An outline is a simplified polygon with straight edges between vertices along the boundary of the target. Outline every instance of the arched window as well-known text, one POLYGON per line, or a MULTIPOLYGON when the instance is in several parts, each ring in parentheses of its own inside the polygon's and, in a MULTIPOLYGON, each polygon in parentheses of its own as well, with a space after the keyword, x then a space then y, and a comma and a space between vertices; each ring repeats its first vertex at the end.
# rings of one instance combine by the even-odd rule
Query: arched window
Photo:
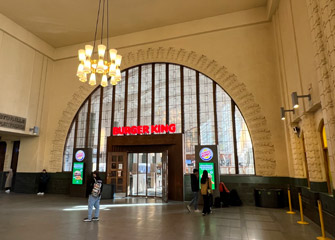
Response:
POLYGON ((330 167, 328 151, 327 139, 325 126, 323 122, 322 121, 321 130, 321 139, 323 151, 324 161, 325 170, 327 183, 328 191, 329 194, 332 194, 332 176, 330 171, 330 167))
POLYGON ((69 131, 64 151, 63 171, 72 171, 73 147, 91 147, 93 151, 93 169, 98 169, 102 172, 106 171, 106 161, 107 137, 111 135, 111 127, 132 126, 137 125, 176 124, 176 133, 184 133, 185 161, 185 173, 191 173, 195 164, 195 145, 218 145, 219 155, 219 165, 221 174, 255 174, 252 141, 246 124, 243 117, 236 104, 224 90, 210 78, 195 70, 179 65, 167 63, 154 63, 137 66, 122 71, 122 80, 115 86, 110 85, 105 88, 98 87, 87 99, 77 113, 69 131))

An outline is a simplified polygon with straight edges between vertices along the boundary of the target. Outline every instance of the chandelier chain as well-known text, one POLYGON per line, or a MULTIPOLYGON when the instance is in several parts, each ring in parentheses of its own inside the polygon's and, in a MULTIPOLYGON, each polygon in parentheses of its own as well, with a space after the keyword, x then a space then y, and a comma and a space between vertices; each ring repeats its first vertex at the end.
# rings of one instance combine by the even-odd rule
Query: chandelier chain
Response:
POLYGON ((97 16, 95 31, 94 39, 93 50, 94 52, 96 41, 97 33, 99 21, 100 9, 101 4, 101 0, 99 0, 99 4, 97 16))
POLYGON ((101 41, 100 41, 102 45, 103 38, 103 34, 104 20, 105 6, 105 0, 103 0, 103 7, 102 20, 101 35, 101 41))

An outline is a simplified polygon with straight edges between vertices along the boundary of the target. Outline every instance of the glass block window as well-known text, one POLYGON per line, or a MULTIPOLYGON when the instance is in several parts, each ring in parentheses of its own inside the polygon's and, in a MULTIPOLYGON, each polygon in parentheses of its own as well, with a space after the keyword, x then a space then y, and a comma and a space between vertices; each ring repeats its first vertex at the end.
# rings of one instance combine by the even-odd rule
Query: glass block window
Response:
POLYGON ((88 101, 86 101, 84 105, 82 107, 78 114, 78 121, 77 136, 76 147, 79 148, 84 148, 85 146, 86 129, 87 121, 87 115, 88 105, 88 101))
POLYGON ((236 134, 236 140, 238 156, 238 160, 239 174, 253 174, 255 173, 254 168, 253 151, 251 139, 247 126, 242 115, 237 107, 235 105, 235 112, 236 134))
POLYGON ((180 95, 181 89, 180 70, 180 66, 170 64, 169 67, 169 124, 176 124, 176 133, 181 133, 181 93, 180 95))
POLYGON ((134 67, 136 68, 129 69, 128 86, 128 92, 127 111, 127 126, 137 126, 138 105, 138 76, 139 72, 138 67, 134 67))
POLYGON ((115 105, 114 118, 114 122, 113 126, 116 127, 120 127, 124 126, 124 120, 125 100, 125 76, 126 76, 125 72, 122 72, 122 78, 120 82, 114 87, 116 87, 115 96, 115 105))
POLYGON ((149 64, 147 65, 143 65, 141 69, 141 104, 140 109, 141 107, 140 114, 140 125, 151 125, 152 107, 152 66, 153 65, 149 64))
POLYGON ((217 86, 216 89, 216 101, 217 115, 218 133, 218 137, 219 165, 221 174, 236 174, 235 168, 234 145, 233 130, 233 126, 232 124, 233 120, 231 112, 232 108, 231 99, 225 92, 221 87, 217 86))
POLYGON ((98 88, 91 96, 91 102, 90 117, 89 132, 88 137, 89 135, 88 147, 93 149, 92 150, 92 158, 93 164, 92 169, 95 170, 97 169, 97 154, 98 148, 97 150, 98 144, 99 121, 100 103, 100 92, 101 88, 98 88))
POLYGON ((155 104, 155 108, 154 123, 155 125, 160 124, 166 124, 166 100, 165 102, 166 96, 166 64, 155 64, 155 82, 154 80, 155 86, 155 100, 154 98, 155 104))
POLYGON ((73 154, 74 142, 75 125, 76 125, 74 121, 71 127, 69 134, 67 138, 63 155, 63 160, 64 158, 63 165, 63 171, 72 171, 73 154))
POLYGON ((93 170, 98 169, 102 172, 106 171, 107 149, 107 137, 112 135, 112 127, 120 127, 142 125, 155 125, 176 124, 176 133, 184 133, 184 164, 183 168, 185 174, 192 173, 195 166, 195 145, 218 145, 218 164, 221 174, 255 174, 253 149, 250 135, 245 121, 234 101, 230 97, 220 86, 211 79, 199 72, 184 66, 167 63, 149 63, 123 70, 121 81, 115 86, 110 85, 105 88, 97 87, 80 108, 69 131, 63 155, 63 171, 72 171, 73 147, 93 147, 93 170), (99 96, 102 90, 102 97, 99 96))
POLYGON ((215 129, 214 114, 213 91, 213 81, 205 76, 201 74, 200 74, 199 78, 199 82, 200 88, 199 86, 200 95, 199 99, 200 105, 200 137, 201 145, 215 145, 215 129))
POLYGON ((113 89, 112 85, 109 85, 109 86, 103 89, 103 93, 102 112, 101 128, 100 147, 100 156, 99 167, 99 171, 103 172, 106 171, 107 146, 107 137, 112 135, 111 134, 111 121, 112 115, 113 93, 113 89))
POLYGON ((185 145, 185 173, 192 173, 193 169, 195 165, 195 145, 198 145, 198 141, 197 118, 197 107, 196 84, 196 72, 193 70, 188 68, 184 68, 184 117, 185 127, 184 131, 185 145))

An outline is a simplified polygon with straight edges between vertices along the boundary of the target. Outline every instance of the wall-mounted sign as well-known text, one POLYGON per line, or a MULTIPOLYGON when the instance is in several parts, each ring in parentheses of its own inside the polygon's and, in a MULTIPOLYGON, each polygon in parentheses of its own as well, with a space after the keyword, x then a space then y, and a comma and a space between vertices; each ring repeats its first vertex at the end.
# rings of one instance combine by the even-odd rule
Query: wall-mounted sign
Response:
MULTIPOLYGON (((199 183, 201 180, 201 178, 203 174, 204 169, 205 170, 208 172, 208 176, 209 178, 212 182, 212 188, 214 191, 215 187, 215 174, 214 163, 204 163, 200 162, 199 165, 199 183)), ((200 186, 201 188, 201 185, 200 186)))
POLYGON ((82 150, 78 150, 75 154, 75 159, 80 162, 84 160, 85 158, 85 152, 82 150))
POLYGON ((213 157, 213 152, 210 148, 204 147, 206 148, 202 148, 199 152, 199 157, 202 159, 200 160, 206 161, 210 161, 213 157))
POLYGON ((72 184, 81 185, 83 184, 84 170, 84 163, 82 162, 75 162, 73 165, 73 169, 72 184))
POLYGON ((146 134, 161 133, 172 133, 176 132, 176 124, 171 124, 167 125, 158 125, 146 126, 148 125, 136 126, 117 127, 113 127, 113 135, 119 135, 117 134, 128 135, 146 134))
POLYGON ((21 130, 25 130, 26 124, 26 119, 24 118, 11 115, 7 115, 7 114, 0 113, 0 127, 15 129, 21 130))

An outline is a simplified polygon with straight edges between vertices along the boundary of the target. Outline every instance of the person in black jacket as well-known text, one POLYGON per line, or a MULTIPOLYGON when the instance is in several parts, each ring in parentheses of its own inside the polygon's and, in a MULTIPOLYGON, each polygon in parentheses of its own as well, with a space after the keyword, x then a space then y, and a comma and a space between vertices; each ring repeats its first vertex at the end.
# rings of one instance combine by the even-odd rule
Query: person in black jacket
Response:
POLYGON ((97 171, 92 172, 92 177, 88 183, 88 190, 89 194, 88 203, 88 217, 83 220, 84 222, 99 221, 99 220, 100 200, 103 187, 103 184, 101 179, 98 175, 97 171), (95 209, 94 217, 92 219, 92 217, 93 205, 95 209))
POLYGON ((191 212, 191 207, 193 204, 194 208, 195 213, 196 212, 200 212, 200 210, 198 210, 198 206, 199 188, 199 173, 198 169, 193 169, 193 174, 191 174, 191 186, 193 194, 193 198, 190 203, 190 204, 186 206, 189 212, 191 212))
POLYGON ((50 178, 49 174, 47 173, 46 169, 43 169, 41 173, 40 172, 39 180, 39 184, 38 191, 37 195, 44 195, 44 194, 46 190, 47 184, 50 178))

